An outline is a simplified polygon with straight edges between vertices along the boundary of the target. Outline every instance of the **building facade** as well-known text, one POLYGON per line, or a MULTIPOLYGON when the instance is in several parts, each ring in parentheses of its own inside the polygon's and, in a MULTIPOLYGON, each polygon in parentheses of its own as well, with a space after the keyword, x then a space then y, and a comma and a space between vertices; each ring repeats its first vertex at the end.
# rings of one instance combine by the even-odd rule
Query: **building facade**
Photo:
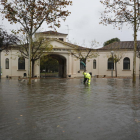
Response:
MULTIPOLYGON (((87 61, 86 68, 87 72, 91 72, 93 77, 94 76, 103 77, 108 76, 112 76, 112 72, 113 72, 113 76, 115 76, 115 65, 112 60, 112 56, 111 52, 113 49, 113 56, 114 58, 115 54, 122 55, 120 60, 117 64, 117 75, 120 76, 126 76, 131 77, 133 73, 133 48, 134 44, 133 41, 127 41, 125 42, 121 42, 112 44, 99 49, 97 49, 98 55, 97 57, 88 59, 87 61), (119 46, 119 50, 114 50, 114 46, 119 46)), ((37 38, 42 36, 48 38, 50 38, 50 42, 53 46, 53 50, 50 52, 44 52, 44 56, 45 54, 49 55, 55 59, 57 59, 59 63, 59 77, 66 78, 82 77, 83 75, 84 68, 82 64, 79 59, 78 59, 73 55, 71 54, 71 50, 75 49, 76 45, 66 42, 66 40, 67 34, 64 34, 56 32, 50 31, 46 31, 48 32, 42 32, 36 33, 35 37, 37 38)), ((1 76, 4 77, 21 77, 28 76, 28 59, 24 59, 20 57, 18 49, 14 48, 7 52, 3 51, 1 54, 1 62, 2 72, 1 76)), ((34 67, 34 73, 36 77, 40 77, 40 60, 37 60, 34 67)), ((139 76, 139 58, 136 58, 136 76, 139 76)))

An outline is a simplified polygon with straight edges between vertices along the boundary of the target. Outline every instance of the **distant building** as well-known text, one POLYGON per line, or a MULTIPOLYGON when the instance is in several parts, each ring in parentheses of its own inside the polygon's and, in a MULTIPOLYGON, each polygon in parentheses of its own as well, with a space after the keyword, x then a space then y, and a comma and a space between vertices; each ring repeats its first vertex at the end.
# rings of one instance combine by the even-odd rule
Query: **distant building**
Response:
MULTIPOLYGON (((123 56, 121 60, 117 63, 117 72, 118 76, 132 76, 133 70, 133 48, 134 44, 133 41, 123 41, 118 43, 114 43, 99 49, 97 49, 99 56, 95 58, 88 59, 86 69, 87 71, 92 73, 92 76, 96 75, 97 76, 102 77, 107 76, 111 76, 112 68, 114 65, 111 60, 112 60, 109 56, 114 48, 119 47, 119 51, 117 52, 123 52, 123 56)), ((74 49, 76 45, 66 42, 66 40, 67 34, 60 33, 52 31, 47 31, 45 32, 40 32, 35 34, 36 39, 37 38, 43 36, 43 37, 50 38, 50 42, 53 46, 53 50, 50 53, 44 52, 44 54, 46 53, 58 60, 59 64, 59 76, 64 78, 73 77, 82 77, 83 75, 84 66, 80 62, 80 60, 75 58, 71 53, 70 50, 74 49)), ((22 59, 19 57, 17 48, 12 48, 7 54, 4 50, 2 53, 2 62, 2 77, 10 76, 12 77, 17 76, 15 77, 22 76, 28 76, 28 59, 22 59)), ((35 64, 35 69, 34 73, 38 78, 40 75, 40 60, 38 60, 35 64)), ((136 74, 138 77, 139 73, 139 58, 137 58, 136 63, 137 68, 136 69, 136 74)), ((115 71, 113 69, 113 75, 115 75, 115 71)), ((81 49, 83 48, 82 46, 81 49)))

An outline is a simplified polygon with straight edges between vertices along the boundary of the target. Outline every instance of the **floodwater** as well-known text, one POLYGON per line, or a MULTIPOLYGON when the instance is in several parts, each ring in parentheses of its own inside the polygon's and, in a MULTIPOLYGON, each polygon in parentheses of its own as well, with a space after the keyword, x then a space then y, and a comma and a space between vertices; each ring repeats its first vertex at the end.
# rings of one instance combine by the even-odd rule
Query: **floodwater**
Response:
POLYGON ((137 83, 134 87, 131 79, 117 79, 95 78, 91 79, 91 85, 83 85, 82 79, 63 79, 55 78, 53 79, 41 79, 37 81, 33 82, 31 86, 27 85, 26 81, 20 81, 12 79, 2 79, 0 82, 0 140, 140 140, 140 83, 138 78, 137 83))

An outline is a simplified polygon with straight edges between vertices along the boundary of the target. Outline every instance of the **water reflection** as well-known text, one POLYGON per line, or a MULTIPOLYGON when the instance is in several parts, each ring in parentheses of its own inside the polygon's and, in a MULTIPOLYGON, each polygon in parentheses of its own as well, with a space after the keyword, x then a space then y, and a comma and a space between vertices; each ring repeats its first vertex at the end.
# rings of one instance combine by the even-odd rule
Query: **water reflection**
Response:
POLYGON ((115 79, 97 78, 99 79, 93 78, 91 81, 91 85, 83 85, 83 79, 61 79, 55 78, 53 79, 42 79, 36 82, 33 82, 31 86, 27 85, 26 81, 20 82, 17 80, 12 80, 2 79, 0 86, 0 140, 23 140, 23 138, 27 140, 55 140, 91 140, 95 137, 95 140, 123 139, 130 140, 136 139, 136 140, 140 139, 140 83, 137 81, 136 87, 133 87, 131 79, 115 79))

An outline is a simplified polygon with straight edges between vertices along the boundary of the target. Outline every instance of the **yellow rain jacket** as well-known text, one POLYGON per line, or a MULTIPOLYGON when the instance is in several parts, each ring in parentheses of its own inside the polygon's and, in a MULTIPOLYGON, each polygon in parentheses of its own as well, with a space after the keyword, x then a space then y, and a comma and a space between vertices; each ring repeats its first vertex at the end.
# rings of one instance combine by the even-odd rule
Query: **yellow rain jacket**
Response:
POLYGON ((91 77, 92 76, 88 73, 84 72, 83 74, 85 79, 86 78, 90 79, 91 77))
POLYGON ((87 79, 88 79, 87 84, 88 82, 88 86, 89 84, 90 86, 91 76, 89 73, 83 72, 84 77, 84 81, 83 81, 85 85, 87 79))

